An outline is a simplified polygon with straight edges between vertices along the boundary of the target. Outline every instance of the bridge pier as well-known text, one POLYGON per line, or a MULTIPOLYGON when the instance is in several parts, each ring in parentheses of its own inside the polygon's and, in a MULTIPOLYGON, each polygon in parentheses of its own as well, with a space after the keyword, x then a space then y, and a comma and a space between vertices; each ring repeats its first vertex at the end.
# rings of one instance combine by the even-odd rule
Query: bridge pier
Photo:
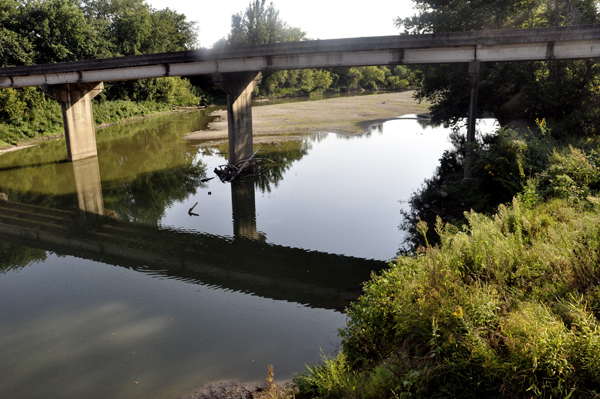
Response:
POLYGON ((77 83, 50 85, 41 86, 45 94, 61 103, 69 161, 73 161, 97 155, 93 114, 91 100, 103 90, 103 83, 77 83))
POLYGON ((221 89, 227 93, 227 110, 230 163, 235 163, 242 159, 251 157, 253 152, 252 125, 251 94, 260 79, 260 72, 251 72, 226 73, 213 74, 213 80, 221 89))
POLYGON ((477 111, 478 93, 479 79, 480 61, 474 61, 469 63, 468 70, 469 75, 470 97, 468 113, 467 128, 466 147, 463 178, 468 180, 471 176, 471 164, 473 156, 473 151, 472 146, 475 142, 476 122, 477 111))

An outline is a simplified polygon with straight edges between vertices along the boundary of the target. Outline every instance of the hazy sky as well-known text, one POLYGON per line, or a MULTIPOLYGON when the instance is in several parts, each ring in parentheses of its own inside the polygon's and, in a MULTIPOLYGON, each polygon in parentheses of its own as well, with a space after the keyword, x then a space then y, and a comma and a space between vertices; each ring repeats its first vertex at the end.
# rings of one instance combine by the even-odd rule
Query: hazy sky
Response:
MULTIPOLYGON (((307 37, 313 39, 325 39, 370 36, 396 35, 399 31, 393 26, 393 21, 397 16, 405 17, 414 14, 410 0, 371 0, 367 1, 315 0, 273 0, 274 5, 280 12, 280 18, 291 26, 298 27, 307 32, 307 37)), ((156 9, 170 8, 186 15, 188 20, 197 21, 200 27, 199 38, 200 47, 211 47, 214 42, 227 35, 230 29, 231 15, 243 11, 248 7, 251 0, 146 0, 156 9)))

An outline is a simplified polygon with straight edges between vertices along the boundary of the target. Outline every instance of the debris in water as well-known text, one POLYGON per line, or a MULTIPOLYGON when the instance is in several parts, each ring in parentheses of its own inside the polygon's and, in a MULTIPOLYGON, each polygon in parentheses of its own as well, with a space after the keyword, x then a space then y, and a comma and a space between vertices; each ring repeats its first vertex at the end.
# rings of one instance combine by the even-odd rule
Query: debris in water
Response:
POLYGON ((215 174, 219 177, 222 182, 230 182, 234 180, 239 177, 242 172, 246 171, 249 166, 257 164, 262 162, 266 160, 270 162, 275 163, 274 161, 268 159, 260 158, 255 158, 255 155, 261 150, 259 149, 250 157, 246 159, 242 159, 235 163, 229 163, 226 165, 222 165, 214 169, 215 174))
POLYGON ((188 210, 188 214, 191 216, 198 216, 200 215, 192 212, 194 209, 198 204, 198 202, 197 202, 188 210))

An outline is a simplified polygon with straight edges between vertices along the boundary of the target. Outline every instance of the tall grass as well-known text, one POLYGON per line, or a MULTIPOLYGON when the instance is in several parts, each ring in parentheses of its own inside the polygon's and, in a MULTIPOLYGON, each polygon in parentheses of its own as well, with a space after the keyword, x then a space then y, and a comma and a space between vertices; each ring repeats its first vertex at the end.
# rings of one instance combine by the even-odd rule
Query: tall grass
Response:
POLYGON ((422 247, 416 256, 396 258, 389 269, 365 283, 365 293, 348 311, 348 326, 340 331, 343 339, 342 349, 337 357, 311 369, 295 379, 303 392, 324 398, 356 398, 379 397, 417 398, 458 397, 471 398, 486 396, 513 398, 536 397, 598 397, 600 393, 600 339, 598 318, 600 310, 600 265, 600 216, 597 202, 592 197, 585 206, 565 199, 555 199, 528 206, 520 196, 509 206, 501 205, 492 217, 472 212, 466 215, 467 223, 460 229, 439 220, 435 228, 441 238, 440 245, 422 247))

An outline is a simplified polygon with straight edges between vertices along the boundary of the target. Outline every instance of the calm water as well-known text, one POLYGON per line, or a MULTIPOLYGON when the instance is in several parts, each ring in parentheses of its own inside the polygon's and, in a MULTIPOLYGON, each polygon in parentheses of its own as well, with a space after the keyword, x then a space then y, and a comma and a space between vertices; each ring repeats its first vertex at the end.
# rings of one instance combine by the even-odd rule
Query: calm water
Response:
POLYGON ((432 173, 442 152, 449 147, 447 130, 430 128, 415 119, 394 120, 372 128, 367 134, 350 138, 327 134, 310 135, 299 141, 257 146, 263 156, 277 162, 256 179, 225 185, 217 179, 201 181, 214 176, 214 168, 227 162, 227 145, 205 148, 181 140, 181 134, 205 128, 208 119, 201 111, 120 125, 97 131, 99 158, 68 164, 64 139, 0 156, 0 196, 9 201, 0 201, 0 393, 1 398, 175 398, 203 384, 220 380, 257 381, 265 379, 268 364, 273 364, 277 379, 286 379, 340 347, 336 330, 345 324, 344 308, 360 294, 361 282, 395 256, 404 234, 398 228, 403 202, 432 173))

